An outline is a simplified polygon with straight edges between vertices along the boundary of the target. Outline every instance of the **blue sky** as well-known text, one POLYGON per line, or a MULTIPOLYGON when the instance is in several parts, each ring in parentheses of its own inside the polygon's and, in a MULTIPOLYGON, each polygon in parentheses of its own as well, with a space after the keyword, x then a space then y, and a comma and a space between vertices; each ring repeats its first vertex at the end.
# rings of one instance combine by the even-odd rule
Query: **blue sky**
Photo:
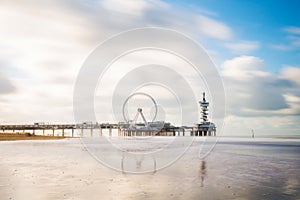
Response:
POLYGON ((89 54, 97 45, 113 35, 131 29, 152 26, 171 29, 184 33, 203 45, 216 64, 220 74, 223 79, 226 95, 232 97, 227 99, 227 108, 225 134, 247 134, 252 127, 256 127, 261 134, 271 132, 279 134, 286 130, 291 134, 298 134, 300 129, 300 18, 298 1, 240 1, 228 0, 224 1, 216 0, 191 1, 147 0, 76 0, 72 1, 64 0, 28 0, 27 2, 13 1, 2 1, 0 8, 0 113, 0 123, 31 123, 35 121, 58 122, 56 121, 73 122, 72 98, 75 81, 82 64, 89 54), (51 108, 44 112, 45 107, 51 108), (31 113, 41 113, 36 115, 31 113))
POLYGON ((263 57, 266 63, 266 67, 273 72, 278 72, 283 65, 287 65, 300 66, 300 48, 293 48, 290 50, 280 50, 272 48, 272 45, 283 45, 290 46, 291 41, 290 40, 291 34, 288 34, 285 30, 286 27, 300 27, 299 1, 295 0, 289 0, 285 1, 279 0, 275 1, 271 0, 260 1, 260 0, 245 1, 229 0, 223 1, 213 0, 193 1, 167 1, 176 4, 179 6, 183 6, 189 9, 198 9, 210 12, 213 18, 220 19, 233 28, 238 37, 242 37, 252 41, 259 41, 261 45, 259 49, 252 53, 251 55, 263 57))

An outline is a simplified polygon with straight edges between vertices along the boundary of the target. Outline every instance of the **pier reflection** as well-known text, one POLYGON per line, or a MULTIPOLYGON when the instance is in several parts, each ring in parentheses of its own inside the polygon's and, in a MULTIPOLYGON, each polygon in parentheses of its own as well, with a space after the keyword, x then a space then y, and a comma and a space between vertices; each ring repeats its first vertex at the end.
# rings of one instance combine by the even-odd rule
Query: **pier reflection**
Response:
POLYGON ((123 153, 122 155, 121 162, 121 170, 123 174, 128 173, 143 173, 143 171, 149 173, 149 172, 155 174, 157 171, 157 166, 156 162, 157 162, 155 157, 153 155, 152 159, 144 160, 144 156, 142 155, 140 156, 136 155, 132 155, 123 153))
POLYGON ((206 176, 207 172, 207 166, 206 161, 202 160, 201 160, 198 173, 198 176, 201 182, 201 187, 205 186, 204 185, 204 180, 206 176))

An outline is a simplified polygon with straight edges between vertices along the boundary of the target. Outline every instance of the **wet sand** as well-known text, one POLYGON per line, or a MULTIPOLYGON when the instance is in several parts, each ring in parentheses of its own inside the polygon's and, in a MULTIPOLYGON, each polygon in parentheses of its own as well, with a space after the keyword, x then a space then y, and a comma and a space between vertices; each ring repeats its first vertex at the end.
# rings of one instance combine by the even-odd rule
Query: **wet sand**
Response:
POLYGON ((184 156, 167 168, 151 173, 137 175, 124 173, 109 168, 104 166, 94 159, 82 145, 79 139, 63 139, 65 140, 39 141, 4 141, 0 142, 1 155, 0 160, 0 193, 1 199, 48 199, 132 199, 136 200, 143 199, 274 199, 299 199, 300 182, 299 178, 300 172, 300 140, 277 140, 221 139, 211 154, 204 160, 198 159, 199 144, 196 140, 184 156))

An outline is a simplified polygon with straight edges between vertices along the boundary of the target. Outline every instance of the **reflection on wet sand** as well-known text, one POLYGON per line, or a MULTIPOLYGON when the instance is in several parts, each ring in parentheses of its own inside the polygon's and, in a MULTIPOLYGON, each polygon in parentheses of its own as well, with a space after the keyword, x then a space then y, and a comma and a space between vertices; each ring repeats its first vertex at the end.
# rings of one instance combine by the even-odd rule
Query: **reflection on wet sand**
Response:
MULTIPOLYGON (((121 169, 123 174, 128 173, 128 172, 131 173, 137 172, 138 173, 142 173, 143 171, 142 165, 143 165, 144 158, 143 154, 142 156, 134 156, 135 162, 135 167, 134 167, 128 171, 128 169, 126 170, 124 166, 125 166, 126 162, 126 157, 125 154, 122 154, 121 163, 121 169)), ((156 159, 155 157, 152 157, 153 166, 153 170, 148 170, 144 172, 150 172, 154 174, 157 172, 156 159)), ((127 159, 133 158, 129 156, 128 155, 127 159)), ((130 164, 130 161, 127 160, 129 162, 126 164, 130 164)), ((149 164, 148 162, 146 165, 149 164)))
POLYGON ((201 187, 205 186, 204 185, 204 180, 206 176, 207 172, 207 170, 206 161, 202 160, 201 160, 199 169, 198 176, 201 181, 201 187))

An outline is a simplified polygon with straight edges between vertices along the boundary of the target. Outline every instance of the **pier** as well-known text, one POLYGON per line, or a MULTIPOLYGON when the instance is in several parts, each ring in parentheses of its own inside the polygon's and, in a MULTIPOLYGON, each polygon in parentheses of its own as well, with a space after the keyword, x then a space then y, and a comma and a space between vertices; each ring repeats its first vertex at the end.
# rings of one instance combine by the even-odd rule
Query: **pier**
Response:
POLYGON ((203 93, 203 99, 199 102, 201 110, 201 122, 192 126, 175 126, 168 122, 160 121, 147 122, 144 116, 141 108, 137 108, 137 113, 134 119, 126 122, 112 123, 100 123, 86 122, 74 124, 46 124, 42 122, 37 122, 32 124, 14 125, 5 124, 0 125, 0 134, 3 133, 27 133, 33 135, 51 136, 72 137, 81 137, 110 136, 108 137, 115 136, 129 137, 136 136, 216 136, 216 125, 208 120, 208 110, 209 102, 207 102, 205 97, 205 93, 203 93), (142 117, 143 121, 138 123, 137 119, 139 115, 142 117), (117 130, 117 134, 112 134, 116 132, 117 130))
MULTIPOLYGON (((114 136, 151 136, 206 136, 206 133, 201 134, 197 134, 198 129, 196 127, 182 126, 179 127, 171 125, 170 123, 165 123, 162 128, 158 129, 147 130, 139 129, 134 129, 128 128, 121 124, 102 123, 102 124, 94 123, 96 124, 88 123, 83 123, 81 124, 34 124, 4 125, 0 125, 0 134, 9 132, 12 133, 28 133, 34 135, 50 136, 73 137, 83 137, 87 136, 91 137, 98 136, 105 136, 104 133, 105 132, 107 136, 111 137, 114 133, 118 132, 114 136)), ((208 133, 207 136, 211 136, 208 133)))

